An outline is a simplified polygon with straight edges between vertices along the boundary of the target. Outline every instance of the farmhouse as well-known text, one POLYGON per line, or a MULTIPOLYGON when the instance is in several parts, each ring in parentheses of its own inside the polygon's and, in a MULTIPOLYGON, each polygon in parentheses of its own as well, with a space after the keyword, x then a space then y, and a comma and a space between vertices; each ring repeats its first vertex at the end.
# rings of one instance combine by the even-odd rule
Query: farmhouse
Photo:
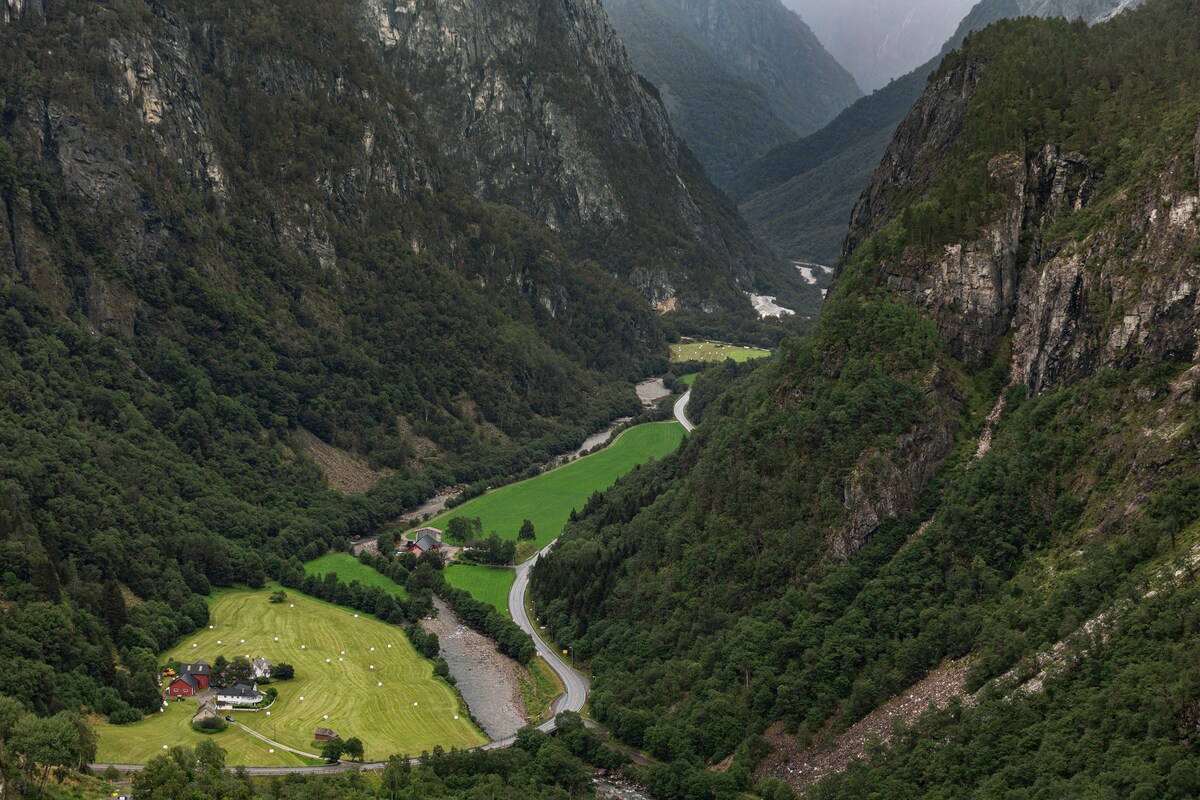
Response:
POLYGON ((327 741, 338 737, 338 734, 327 728, 321 727, 316 729, 314 736, 315 741, 327 741))
POLYGON ((407 545, 407 551, 419 556, 426 552, 441 550, 444 546, 441 540, 442 531, 436 528, 426 527, 413 532, 412 539, 407 545))
POLYGON ((253 674, 256 679, 271 678, 271 673, 272 663, 264 657, 259 656, 252 661, 253 674))
POLYGON ((257 690, 257 685, 240 683, 232 687, 218 690, 217 699, 218 704, 225 706, 250 706, 261 702, 264 698, 263 694, 257 690))

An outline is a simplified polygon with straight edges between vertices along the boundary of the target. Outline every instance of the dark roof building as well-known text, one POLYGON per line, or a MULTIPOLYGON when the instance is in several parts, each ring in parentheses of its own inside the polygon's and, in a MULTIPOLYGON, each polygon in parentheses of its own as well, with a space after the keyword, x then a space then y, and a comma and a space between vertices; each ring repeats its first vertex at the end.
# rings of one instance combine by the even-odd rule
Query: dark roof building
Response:
POLYGON ((261 702, 264 698, 263 694, 257 690, 256 685, 240 683, 232 687, 218 690, 217 699, 219 703, 235 705, 253 705, 261 702))
POLYGON ((423 553, 433 550, 439 550, 443 545, 439 539, 430 534, 426 533, 418 538, 410 544, 410 550, 418 550, 423 553))
POLYGON ((334 738, 338 738, 338 735, 330 729, 322 727, 316 729, 314 736, 316 741, 326 741, 334 738))
POLYGON ((180 664, 178 674, 180 678, 188 677, 192 678, 195 682, 194 688, 200 690, 209 689, 210 681, 211 666, 205 661, 202 660, 194 663, 184 663, 180 664))

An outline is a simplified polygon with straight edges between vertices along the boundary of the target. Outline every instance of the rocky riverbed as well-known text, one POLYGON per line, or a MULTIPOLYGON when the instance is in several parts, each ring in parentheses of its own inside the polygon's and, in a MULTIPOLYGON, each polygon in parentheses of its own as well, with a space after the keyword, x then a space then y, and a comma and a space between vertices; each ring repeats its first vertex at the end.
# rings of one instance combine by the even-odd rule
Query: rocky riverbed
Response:
POLYGON ((435 597, 436 618, 421 622, 425 630, 438 636, 442 657, 446 660, 457 687, 473 716, 492 740, 504 739, 512 736, 528 722, 519 687, 519 664, 500 653, 493 642, 465 625, 443 601, 435 597))

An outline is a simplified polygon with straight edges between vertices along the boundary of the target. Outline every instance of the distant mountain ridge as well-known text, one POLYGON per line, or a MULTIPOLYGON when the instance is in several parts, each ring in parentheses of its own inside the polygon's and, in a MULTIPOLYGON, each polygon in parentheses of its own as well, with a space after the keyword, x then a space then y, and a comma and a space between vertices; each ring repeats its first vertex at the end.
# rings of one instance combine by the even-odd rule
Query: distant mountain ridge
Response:
POLYGON ((862 94, 852 76, 831 56, 803 20, 776 0, 606 0, 605 6, 637 69, 660 90, 673 122, 715 181, 721 183, 740 165, 790 137, 815 131, 862 94))
POLYGON ((946 54, 960 46, 967 35, 1002 19, 1028 16, 1076 18, 1095 23, 1141 4, 1142 0, 983 0, 973 7, 937 57, 854 104, 819 132, 781 146, 750 163, 724 184, 726 191, 738 203, 750 226, 787 258, 831 264, 837 259, 850 211, 904 115, 925 89, 927 78, 946 54))
POLYGON ((898 77, 906 74, 932 57, 950 36, 976 0, 837 0, 784 0, 785 5, 794 10, 802 17, 826 47, 854 76, 865 92, 873 92, 898 77))

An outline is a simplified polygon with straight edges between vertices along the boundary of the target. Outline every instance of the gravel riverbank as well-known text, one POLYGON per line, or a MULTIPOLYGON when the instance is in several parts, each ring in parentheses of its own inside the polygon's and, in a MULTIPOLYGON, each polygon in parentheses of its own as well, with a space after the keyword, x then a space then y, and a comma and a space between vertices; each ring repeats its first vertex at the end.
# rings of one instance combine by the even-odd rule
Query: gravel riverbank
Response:
POLYGON ((443 601, 435 597, 436 618, 422 621, 423 629, 438 636, 441 653, 456 681, 456 686, 474 717, 493 741, 513 737, 528 721, 521 696, 518 676, 520 667, 516 662, 500 653, 492 641, 463 624, 443 601))

